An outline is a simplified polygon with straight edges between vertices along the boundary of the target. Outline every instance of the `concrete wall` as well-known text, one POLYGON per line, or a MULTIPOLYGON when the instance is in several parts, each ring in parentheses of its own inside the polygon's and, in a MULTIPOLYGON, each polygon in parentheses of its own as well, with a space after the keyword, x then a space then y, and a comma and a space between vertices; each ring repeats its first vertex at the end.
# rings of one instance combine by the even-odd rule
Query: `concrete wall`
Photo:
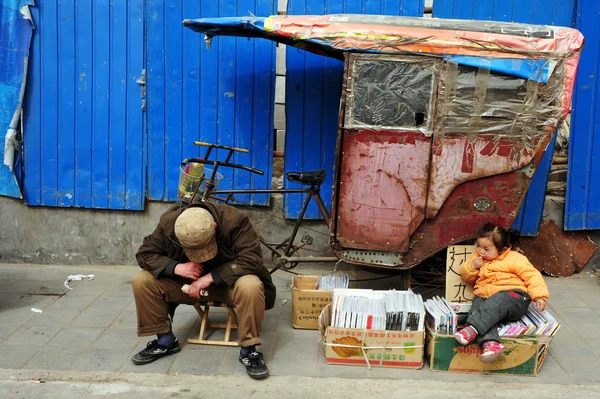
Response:
POLYGON ((152 232, 160 215, 170 204, 165 203, 151 202, 147 204, 145 211, 118 211, 66 208, 30 207, 23 205, 21 201, 0 196, 0 257, 0 262, 5 263, 72 264, 93 264, 98 265, 135 264, 135 254, 144 236, 152 232))
MULTIPOLYGON (((160 216, 171 204, 159 202, 147 202, 144 212, 40 207, 28 207, 19 200, 0 196, 0 263, 23 263, 79 265, 83 264, 104 265, 136 265, 135 255, 144 237, 152 232, 156 226, 160 216)), ((282 196, 273 196, 272 207, 253 210, 246 210, 256 228, 266 239, 280 241, 291 232, 292 222, 282 220, 282 196)), ((311 250, 328 251, 327 227, 321 222, 314 222, 306 225, 322 234, 307 230, 301 229, 297 237, 298 243, 303 234, 310 234, 314 240, 311 250)), ((265 261, 270 260, 270 253, 265 253, 265 261)), ((308 256, 312 254, 306 252, 302 254, 308 256)))

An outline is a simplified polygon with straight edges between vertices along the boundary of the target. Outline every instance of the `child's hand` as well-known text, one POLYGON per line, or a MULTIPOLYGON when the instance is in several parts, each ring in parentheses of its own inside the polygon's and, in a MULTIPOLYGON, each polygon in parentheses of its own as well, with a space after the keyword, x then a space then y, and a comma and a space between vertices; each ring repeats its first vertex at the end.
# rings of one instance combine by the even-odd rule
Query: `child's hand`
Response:
POLYGON ((480 269, 484 264, 483 258, 480 256, 479 256, 473 260, 471 266, 474 269, 480 269))
POLYGON ((539 311, 544 311, 546 307, 546 301, 542 299, 539 299, 535 301, 536 305, 536 309, 539 311))

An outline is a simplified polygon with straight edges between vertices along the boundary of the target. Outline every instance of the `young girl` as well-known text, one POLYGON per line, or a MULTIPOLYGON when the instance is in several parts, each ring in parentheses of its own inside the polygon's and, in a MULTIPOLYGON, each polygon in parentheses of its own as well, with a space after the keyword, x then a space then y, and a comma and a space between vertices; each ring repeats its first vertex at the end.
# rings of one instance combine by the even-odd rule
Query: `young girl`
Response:
POLYGON ((467 262, 461 265, 460 272, 465 281, 474 285, 474 298, 468 316, 466 326, 455 334, 456 340, 464 346, 474 341, 480 345, 483 351, 479 359, 485 363, 492 362, 503 353, 504 347, 500 342, 496 324, 502 320, 512 321, 520 319, 526 312, 531 301, 535 302, 537 309, 541 311, 545 309, 549 293, 541 273, 535 269, 524 255, 512 250, 513 246, 518 244, 519 233, 513 230, 508 231, 501 227, 488 223, 481 228, 477 235, 476 251, 467 262))

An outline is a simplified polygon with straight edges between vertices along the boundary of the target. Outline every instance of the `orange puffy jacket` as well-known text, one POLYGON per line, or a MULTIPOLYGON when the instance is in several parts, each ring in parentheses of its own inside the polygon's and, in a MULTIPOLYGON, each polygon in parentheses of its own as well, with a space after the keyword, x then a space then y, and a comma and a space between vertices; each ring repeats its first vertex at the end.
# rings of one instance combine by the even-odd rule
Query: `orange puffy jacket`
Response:
POLYGON ((478 256, 475 252, 469 259, 469 260, 461 265, 460 270, 463 280, 474 285, 474 295, 484 298, 488 298, 497 292, 518 289, 528 293, 532 300, 542 299, 547 300, 549 296, 549 291, 541 274, 529 261, 525 256, 517 252, 507 249, 495 259, 491 261, 486 261, 480 269, 473 269, 471 265, 473 261, 478 256))

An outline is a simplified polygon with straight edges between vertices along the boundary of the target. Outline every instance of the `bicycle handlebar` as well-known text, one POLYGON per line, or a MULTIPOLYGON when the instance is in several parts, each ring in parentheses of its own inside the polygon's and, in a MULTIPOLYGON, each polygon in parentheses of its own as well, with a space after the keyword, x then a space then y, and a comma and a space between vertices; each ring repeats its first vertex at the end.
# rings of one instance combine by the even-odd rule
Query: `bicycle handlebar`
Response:
POLYGON ((208 160, 197 158, 185 158, 181 164, 182 166, 190 162, 193 162, 205 164, 217 166, 223 166, 246 170, 253 173, 260 175, 264 175, 264 171, 243 165, 239 164, 235 164, 227 162, 223 162, 216 160, 208 160))
POLYGON ((249 151, 249 150, 242 148, 231 147, 227 146, 209 143, 197 141, 194 141, 194 144, 200 146, 222 149, 239 152, 246 153, 250 152, 249 151))

